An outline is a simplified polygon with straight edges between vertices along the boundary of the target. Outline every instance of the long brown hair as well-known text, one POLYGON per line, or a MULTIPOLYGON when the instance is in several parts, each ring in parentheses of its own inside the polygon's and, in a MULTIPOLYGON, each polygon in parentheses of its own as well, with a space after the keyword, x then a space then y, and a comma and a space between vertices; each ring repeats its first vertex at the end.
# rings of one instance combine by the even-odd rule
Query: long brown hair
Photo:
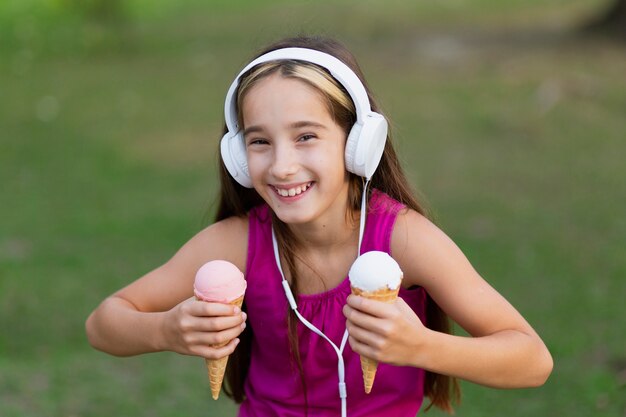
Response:
MULTIPOLYGON (((345 89, 324 70, 314 65, 291 61, 283 61, 253 68, 243 76, 238 93, 238 104, 256 80, 277 72, 286 77, 295 78, 308 83, 319 90, 327 98, 328 109, 335 120, 347 133, 356 119, 354 107, 345 89), (321 88, 318 82, 308 81, 302 74, 301 68, 313 69, 325 77, 343 93, 343 100, 321 88)), ((371 181, 371 188, 376 188, 415 211, 428 216, 423 206, 417 201, 401 167, 390 136, 388 137, 381 161, 371 181)), ((243 187, 230 176, 220 158, 219 164, 221 188, 215 221, 234 216, 246 216, 251 208, 264 202, 255 190, 243 187)), ((342 45, 336 41, 320 37, 295 37, 276 42, 260 52, 258 56, 274 50, 289 47, 300 47, 318 50, 334 56, 342 61, 358 75, 368 92, 372 110, 380 112, 366 84, 362 73, 353 55, 342 45)), ((226 378, 225 393, 239 403, 244 400, 244 386, 250 362, 252 331, 249 325, 240 336, 241 342, 230 358, 226 378)), ((452 413, 452 402, 460 399, 460 390, 456 379, 443 375, 426 372, 424 395, 430 398, 431 402, 427 409, 433 405, 452 413)), ((291 277, 291 287, 296 297, 298 292, 297 260, 301 262, 297 253, 297 239, 285 224, 273 216, 272 220, 281 254, 284 259, 285 272, 291 277)), ((431 298, 427 296, 426 315, 426 325, 433 330, 450 333, 451 329, 447 316, 431 298)), ((297 318, 290 308, 287 322, 291 350, 300 375, 307 404, 305 379, 299 354, 297 335, 297 318)), ((360 197, 363 191, 363 180, 351 173, 348 200, 349 213, 356 213, 360 207, 360 197)))

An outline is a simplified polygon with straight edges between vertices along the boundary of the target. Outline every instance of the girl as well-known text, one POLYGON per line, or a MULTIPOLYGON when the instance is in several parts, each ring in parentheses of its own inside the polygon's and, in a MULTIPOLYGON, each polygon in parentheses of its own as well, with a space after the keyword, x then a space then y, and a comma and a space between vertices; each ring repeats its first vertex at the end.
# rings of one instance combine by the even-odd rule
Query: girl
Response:
POLYGON ((333 416, 346 413, 351 416, 415 416, 426 395, 434 405, 449 411, 458 394, 457 377, 488 386, 507 388, 543 385, 552 369, 552 359, 543 342, 521 315, 479 276, 456 245, 429 220, 412 194, 387 134, 387 123, 377 110, 353 56, 341 45, 329 39, 303 37, 285 40, 270 46, 237 77, 228 93, 225 107, 227 128, 221 143, 221 190, 216 222, 193 237, 168 262, 104 300, 87 320, 87 334, 93 347, 120 356, 166 350, 213 359, 231 355, 225 390, 240 405, 239 416, 333 416), (346 273, 358 254, 373 250, 390 253, 405 272, 399 299, 391 305, 351 295, 346 273), (227 259, 244 271, 248 285, 243 311, 229 305, 194 301, 192 289, 195 273, 202 264, 213 259, 227 259), (380 361, 372 393, 364 394, 359 355, 380 361), (472 337, 450 335, 447 315, 465 329, 472 337), (289 288, 295 297, 288 302, 289 288), (229 340, 224 347, 212 347, 229 340), (288 283, 283 294, 282 280, 288 283))

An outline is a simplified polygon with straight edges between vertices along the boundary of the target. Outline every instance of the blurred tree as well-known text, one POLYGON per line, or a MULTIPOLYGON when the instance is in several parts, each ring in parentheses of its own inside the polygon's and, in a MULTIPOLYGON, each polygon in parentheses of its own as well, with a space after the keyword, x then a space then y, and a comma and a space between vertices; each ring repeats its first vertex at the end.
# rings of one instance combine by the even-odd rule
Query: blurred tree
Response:
POLYGON ((625 40, 626 40, 626 0, 614 0, 601 14, 599 14, 596 18, 592 19, 586 27, 588 30, 606 33, 617 36, 625 40))

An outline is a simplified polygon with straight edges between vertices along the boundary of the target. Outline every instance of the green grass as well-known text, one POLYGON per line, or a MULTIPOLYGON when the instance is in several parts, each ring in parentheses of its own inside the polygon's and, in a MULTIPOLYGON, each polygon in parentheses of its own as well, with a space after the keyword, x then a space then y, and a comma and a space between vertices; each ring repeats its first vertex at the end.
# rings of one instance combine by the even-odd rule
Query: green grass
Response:
POLYGON ((464 402, 456 413, 461 416, 623 416, 626 411, 626 347, 625 324, 626 265, 625 176, 626 88, 624 47, 601 39, 587 39, 568 31, 598 6, 592 1, 425 2, 253 2, 180 3, 132 1, 121 23, 99 23, 45 1, 0 3, 0 416, 234 415, 236 408, 226 400, 211 401, 201 359, 166 353, 119 359, 92 350, 86 342, 83 327, 86 316, 104 297, 167 259, 204 224, 216 191, 214 160, 222 119, 222 99, 231 78, 255 49, 278 37, 301 32, 323 33, 343 40, 358 57, 381 104, 392 119, 395 138, 414 184, 424 195, 442 227, 460 245, 478 270, 523 313, 549 345, 555 360, 555 371, 541 389, 502 391, 464 383, 464 402))

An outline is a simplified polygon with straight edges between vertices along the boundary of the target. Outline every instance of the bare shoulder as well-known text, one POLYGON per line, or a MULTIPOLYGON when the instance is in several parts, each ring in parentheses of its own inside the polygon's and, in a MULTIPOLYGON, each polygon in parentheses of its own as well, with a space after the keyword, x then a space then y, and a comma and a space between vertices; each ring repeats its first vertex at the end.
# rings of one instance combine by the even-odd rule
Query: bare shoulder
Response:
POLYGON ((394 228, 391 239, 391 249, 393 256, 398 262, 405 274, 406 285, 419 285, 427 287, 432 286, 434 282, 451 268, 455 269, 459 267, 469 270, 473 270, 469 262, 459 248, 445 232, 423 215, 411 209, 405 209, 399 213, 394 228))
POLYGON ((428 242, 432 243, 441 240, 448 241, 450 240, 444 232, 425 216, 409 208, 399 211, 394 227, 391 238, 391 247, 394 257, 403 258, 416 245, 424 245, 428 242))
POLYGON ((231 217, 212 224, 199 232, 183 245, 167 262, 146 274, 119 291, 115 295, 128 301, 141 311, 165 311, 187 298, 193 296, 193 284, 197 270, 206 262, 219 259, 229 261, 245 272, 247 253, 248 217, 231 217))
POLYGON ((425 288, 429 295, 446 314, 473 336, 483 336, 507 329, 518 329, 529 334, 533 331, 523 318, 475 269, 460 248, 442 230, 421 214, 411 210, 404 210, 397 218, 392 235, 391 242, 392 255, 399 264, 404 274, 403 284, 405 288, 416 285, 425 288))
POLYGON ((218 259, 226 260, 233 263, 242 270, 244 270, 247 256, 248 224, 248 217, 231 217, 217 222, 209 226, 202 230, 188 242, 174 258, 179 255, 187 255, 193 258, 193 264, 202 264, 211 260, 218 259))

